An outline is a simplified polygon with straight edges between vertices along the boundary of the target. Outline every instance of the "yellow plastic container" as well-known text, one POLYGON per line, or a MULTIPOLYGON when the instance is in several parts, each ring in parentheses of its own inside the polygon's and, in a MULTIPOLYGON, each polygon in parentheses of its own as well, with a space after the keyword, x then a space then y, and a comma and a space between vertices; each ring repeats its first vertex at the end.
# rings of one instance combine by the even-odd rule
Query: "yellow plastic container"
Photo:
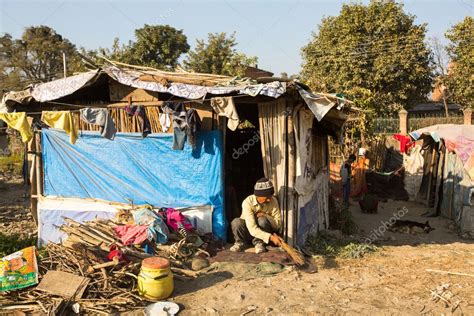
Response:
POLYGON ((138 276, 138 290, 141 296, 149 300, 156 301, 166 299, 172 294, 174 287, 173 275, 170 269, 170 262, 166 259, 159 257, 152 257, 143 260, 140 272, 138 276))

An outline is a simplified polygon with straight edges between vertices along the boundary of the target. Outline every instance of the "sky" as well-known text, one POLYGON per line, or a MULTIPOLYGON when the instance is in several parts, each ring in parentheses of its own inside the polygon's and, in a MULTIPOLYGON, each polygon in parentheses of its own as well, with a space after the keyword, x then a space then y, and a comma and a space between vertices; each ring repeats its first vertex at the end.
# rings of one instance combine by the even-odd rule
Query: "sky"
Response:
MULTIPOLYGON (((299 73, 302 62, 300 49, 308 43, 322 18, 337 15, 342 4, 349 1, 288 0, 266 1, 238 1, 226 0, 214 1, 180 0, 169 1, 117 0, 82 1, 73 0, 45 1, 0 0, 0 33, 10 33, 14 38, 19 38, 26 27, 34 25, 47 25, 79 47, 90 49, 101 47, 111 47, 114 38, 119 37, 122 43, 134 39, 134 30, 146 24, 168 24, 183 31, 188 38, 188 42, 193 49, 197 39, 206 39, 209 32, 235 32, 238 44, 237 49, 245 54, 258 57, 258 67, 273 72, 277 75, 284 71, 290 75, 299 73)), ((474 0, 414 0, 403 1, 405 11, 416 16, 416 24, 427 23, 429 38, 436 37, 446 44, 444 33, 453 25, 463 20, 465 16, 474 14, 474 0)))

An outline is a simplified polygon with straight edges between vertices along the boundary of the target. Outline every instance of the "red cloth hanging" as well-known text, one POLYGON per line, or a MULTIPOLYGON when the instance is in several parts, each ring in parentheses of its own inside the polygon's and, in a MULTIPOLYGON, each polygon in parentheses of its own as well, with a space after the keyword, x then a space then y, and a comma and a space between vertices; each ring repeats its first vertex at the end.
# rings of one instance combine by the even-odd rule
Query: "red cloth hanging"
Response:
POLYGON ((415 145, 415 144, 411 139, 409 136, 407 136, 399 134, 396 134, 392 136, 400 142, 400 152, 407 153, 409 149, 415 145))

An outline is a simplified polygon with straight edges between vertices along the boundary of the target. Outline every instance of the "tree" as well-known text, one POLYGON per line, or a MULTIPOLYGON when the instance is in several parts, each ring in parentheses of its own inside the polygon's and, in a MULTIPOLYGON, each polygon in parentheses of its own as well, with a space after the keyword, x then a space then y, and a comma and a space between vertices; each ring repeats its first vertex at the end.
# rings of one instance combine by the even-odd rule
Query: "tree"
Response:
POLYGON ((10 63, 12 52, 12 47, 13 43, 11 35, 5 33, 0 39, 0 91, 3 95, 3 93, 11 90, 17 90, 23 88, 21 84, 20 79, 19 71, 12 68, 10 63))
POLYGON ((131 63, 162 69, 173 69, 177 66, 179 57, 188 51, 190 47, 187 42, 187 37, 184 35, 182 30, 178 30, 168 25, 149 25, 145 24, 143 28, 135 30, 136 41, 129 43, 128 47, 121 48, 117 52, 122 55, 122 59, 128 60, 131 63))
POLYGON ((424 43, 426 25, 414 25, 414 16, 403 12, 403 5, 392 1, 372 1, 367 5, 355 3, 344 4, 338 16, 324 18, 309 44, 302 49, 303 63, 302 77, 313 89, 334 93, 344 93, 354 100, 360 105, 373 110, 378 114, 394 112, 399 104, 408 107, 424 99, 431 89, 432 76, 430 51, 424 43))
POLYGON ((473 47, 474 29, 474 19, 468 16, 461 22, 453 26, 445 35, 451 42, 448 46, 447 49, 451 62, 447 72, 446 86, 452 100, 458 103, 463 107, 474 107, 474 51, 473 47))
POLYGON ((257 64, 257 57, 249 57, 242 53, 237 52, 235 48, 237 44, 234 32, 228 38, 226 32, 221 33, 209 33, 207 41, 203 40, 197 40, 196 48, 188 54, 187 58, 184 62, 185 67, 195 72, 217 74, 222 75, 243 76, 247 67, 248 66, 257 64))
POLYGON ((135 41, 130 41, 126 44, 121 44, 118 38, 115 38, 111 49, 105 48, 100 48, 95 51, 88 51, 89 58, 93 58, 98 64, 103 64, 102 60, 94 59, 93 55, 98 53, 104 55, 109 59, 126 63, 150 67, 167 70, 172 70, 178 65, 178 61, 181 55, 189 51, 190 47, 187 42, 187 37, 184 35, 182 30, 178 30, 168 25, 149 25, 145 24, 144 27, 135 30, 135 41))
MULTIPOLYGON (((71 42, 55 32, 53 29, 47 26, 33 26, 25 29, 21 39, 13 40, 8 44, 5 42, 2 48, 6 50, 8 68, 11 74, 18 74, 22 80, 28 83, 35 82, 46 82, 58 78, 63 77, 63 52, 70 65, 78 65, 80 57, 77 54, 76 48, 71 42)), ((76 69, 68 68, 68 74, 72 74, 76 69)))
POLYGON ((433 100, 436 93, 434 92, 439 92, 439 97, 443 102, 445 109, 445 114, 447 118, 449 116, 448 105, 448 94, 446 90, 447 70, 448 61, 447 60, 446 50, 444 46, 440 42, 436 37, 431 40, 431 48, 433 56, 434 85, 435 91, 433 91, 433 100))

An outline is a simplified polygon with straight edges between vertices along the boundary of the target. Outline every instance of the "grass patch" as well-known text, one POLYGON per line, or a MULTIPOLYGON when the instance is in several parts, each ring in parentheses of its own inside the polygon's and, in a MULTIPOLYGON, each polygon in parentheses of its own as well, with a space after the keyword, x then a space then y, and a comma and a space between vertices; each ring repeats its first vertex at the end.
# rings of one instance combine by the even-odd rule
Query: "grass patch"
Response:
POLYGON ((0 232, 0 257, 3 257, 27 247, 31 246, 36 245, 37 241, 37 237, 23 238, 19 235, 15 234, 16 235, 6 235, 0 232))
POLYGON ((311 251, 314 255, 318 255, 328 257, 355 258, 362 258, 366 255, 374 252, 378 250, 378 247, 374 245, 365 243, 361 243, 353 240, 339 239, 326 235, 322 233, 317 234, 319 235, 309 237, 306 243, 306 248, 311 251))

